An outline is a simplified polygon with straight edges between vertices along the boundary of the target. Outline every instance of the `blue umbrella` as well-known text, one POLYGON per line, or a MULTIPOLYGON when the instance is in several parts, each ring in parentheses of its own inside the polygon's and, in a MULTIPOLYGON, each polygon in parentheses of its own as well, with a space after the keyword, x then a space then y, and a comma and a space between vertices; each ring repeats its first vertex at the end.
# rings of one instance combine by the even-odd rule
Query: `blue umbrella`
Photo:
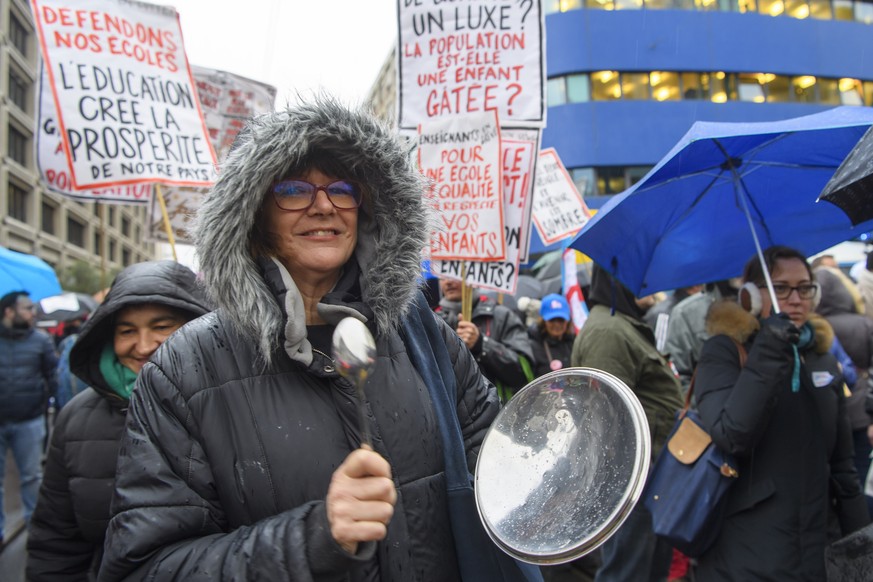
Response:
POLYGON ((12 251, 0 246, 0 296, 12 291, 29 291, 31 300, 36 301, 62 292, 61 286, 54 271, 50 265, 36 256, 12 251))
POLYGON ((779 244, 791 246, 809 255, 871 230, 870 222, 853 227, 846 214, 831 204, 815 204, 819 193, 873 121, 873 109, 866 107, 839 107, 817 114, 773 122, 751 123, 696 122, 667 155, 639 182, 605 204, 569 245, 585 253, 621 280, 636 296, 739 276, 746 261, 763 247, 779 244))

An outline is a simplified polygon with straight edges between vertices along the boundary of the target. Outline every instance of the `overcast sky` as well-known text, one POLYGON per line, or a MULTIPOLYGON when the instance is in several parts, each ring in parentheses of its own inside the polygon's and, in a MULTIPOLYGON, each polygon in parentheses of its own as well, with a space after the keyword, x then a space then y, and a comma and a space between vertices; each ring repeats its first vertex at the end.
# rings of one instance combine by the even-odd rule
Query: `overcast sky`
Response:
MULTIPOLYGON (((351 106, 363 101, 397 38, 396 0, 149 0, 153 3, 173 6, 179 14, 188 59, 191 64, 227 71, 275 86, 278 91, 276 102, 279 107, 289 100, 294 101, 296 91, 304 93, 325 88, 351 106)), ((177 245, 178 260, 182 263, 197 269, 191 245, 177 245)), ((160 251, 171 258, 169 246, 161 244, 160 251)))
POLYGON ((278 90, 277 106, 294 99, 295 91, 307 92, 325 88, 349 104, 362 103, 397 38, 396 0, 150 0, 154 3, 174 6, 179 14, 187 54, 190 64, 228 71, 276 86, 278 90))

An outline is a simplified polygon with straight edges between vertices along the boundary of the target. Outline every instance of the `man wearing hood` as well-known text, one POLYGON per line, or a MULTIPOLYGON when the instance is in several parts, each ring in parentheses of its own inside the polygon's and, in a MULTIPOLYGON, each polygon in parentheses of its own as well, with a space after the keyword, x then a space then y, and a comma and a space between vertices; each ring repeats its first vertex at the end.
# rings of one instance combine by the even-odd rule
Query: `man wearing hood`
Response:
POLYGON ((139 370, 166 338, 185 323, 209 311, 208 302, 192 271, 176 262, 166 260, 135 264, 120 272, 104 301, 85 324, 71 352, 70 365, 73 372, 90 386, 71 400, 58 414, 47 458, 44 477, 28 535, 27 579, 32 582, 96 580, 102 556, 105 533, 109 519, 117 456, 130 394, 139 370))
POLYGON ((409 162, 406 146, 366 112, 352 111, 328 97, 253 118, 238 138, 198 214, 194 229, 198 255, 208 291, 219 307, 173 335, 143 368, 133 395, 118 465, 116 488, 100 582, 127 579, 176 580, 362 580, 444 582, 460 579, 449 515, 442 442, 431 396, 433 377, 416 368, 417 353, 439 351, 456 386, 453 398, 469 469, 474 467, 484 434, 498 412, 497 395, 455 333, 432 313, 419 289, 420 258, 433 222, 425 198, 426 180, 409 162), (339 372, 330 347, 334 329, 345 316, 363 321, 376 340, 375 367, 366 379, 362 396, 339 372), (429 331, 426 347, 408 336, 413 316, 429 331), (364 432, 372 434, 372 446, 360 446, 364 432))
MULTIPOLYGON (((595 265, 592 272, 591 287, 588 295, 589 317, 575 340, 571 360, 572 365, 600 369, 621 379, 637 396, 646 414, 652 441, 652 463, 660 452, 675 421, 675 414, 683 405, 680 385, 668 363, 656 348, 653 330, 643 320, 644 311, 632 293, 600 266, 595 265)), ((602 547, 603 563, 595 578, 596 582, 666 580, 673 548, 654 534, 650 512, 639 502, 622 526, 602 547)))
POLYGON ((4 515, 3 508, 3 482, 7 452, 11 450, 18 466, 21 498, 26 522, 33 511, 41 478, 41 460, 45 435, 45 413, 48 400, 57 390, 56 366, 57 360, 53 342, 47 334, 34 328, 36 307, 26 291, 13 291, 0 298, 0 312, 2 316, 0 323, 0 548, 3 542, 4 515))

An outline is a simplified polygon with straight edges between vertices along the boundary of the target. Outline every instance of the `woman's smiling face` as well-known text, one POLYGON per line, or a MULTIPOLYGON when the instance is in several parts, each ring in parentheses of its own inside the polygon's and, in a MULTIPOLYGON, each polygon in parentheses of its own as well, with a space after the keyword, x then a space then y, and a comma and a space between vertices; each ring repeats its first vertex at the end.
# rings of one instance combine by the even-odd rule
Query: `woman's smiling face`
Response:
MULTIPOLYGON (((334 276, 338 277, 343 266, 353 254, 357 241, 358 208, 346 209, 336 209, 323 190, 319 190, 309 208, 302 210, 287 211, 279 208, 270 192, 266 200, 266 224, 275 242, 273 246, 276 256, 298 283, 307 280, 316 281, 334 276)), ((297 176, 288 177, 304 180, 316 185, 325 185, 344 178, 340 176, 330 176, 317 169, 310 169, 297 176)))

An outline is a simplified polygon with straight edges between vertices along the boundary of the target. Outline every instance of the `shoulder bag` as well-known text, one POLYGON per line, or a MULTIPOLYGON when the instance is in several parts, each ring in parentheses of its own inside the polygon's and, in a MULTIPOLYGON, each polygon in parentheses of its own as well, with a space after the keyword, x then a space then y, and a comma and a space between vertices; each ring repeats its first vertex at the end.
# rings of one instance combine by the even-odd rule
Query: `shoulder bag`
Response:
MULTIPOLYGON (((651 512, 654 532, 669 541, 677 550, 690 557, 698 557, 712 545, 720 533, 728 490, 738 476, 736 462, 733 456, 720 451, 704 428, 697 412, 690 409, 696 375, 694 371, 683 409, 678 412, 677 421, 668 438, 667 444, 655 463, 644 490, 643 498, 645 507, 651 512)), ((739 352, 741 369, 745 364, 747 350, 735 341, 739 352)))

